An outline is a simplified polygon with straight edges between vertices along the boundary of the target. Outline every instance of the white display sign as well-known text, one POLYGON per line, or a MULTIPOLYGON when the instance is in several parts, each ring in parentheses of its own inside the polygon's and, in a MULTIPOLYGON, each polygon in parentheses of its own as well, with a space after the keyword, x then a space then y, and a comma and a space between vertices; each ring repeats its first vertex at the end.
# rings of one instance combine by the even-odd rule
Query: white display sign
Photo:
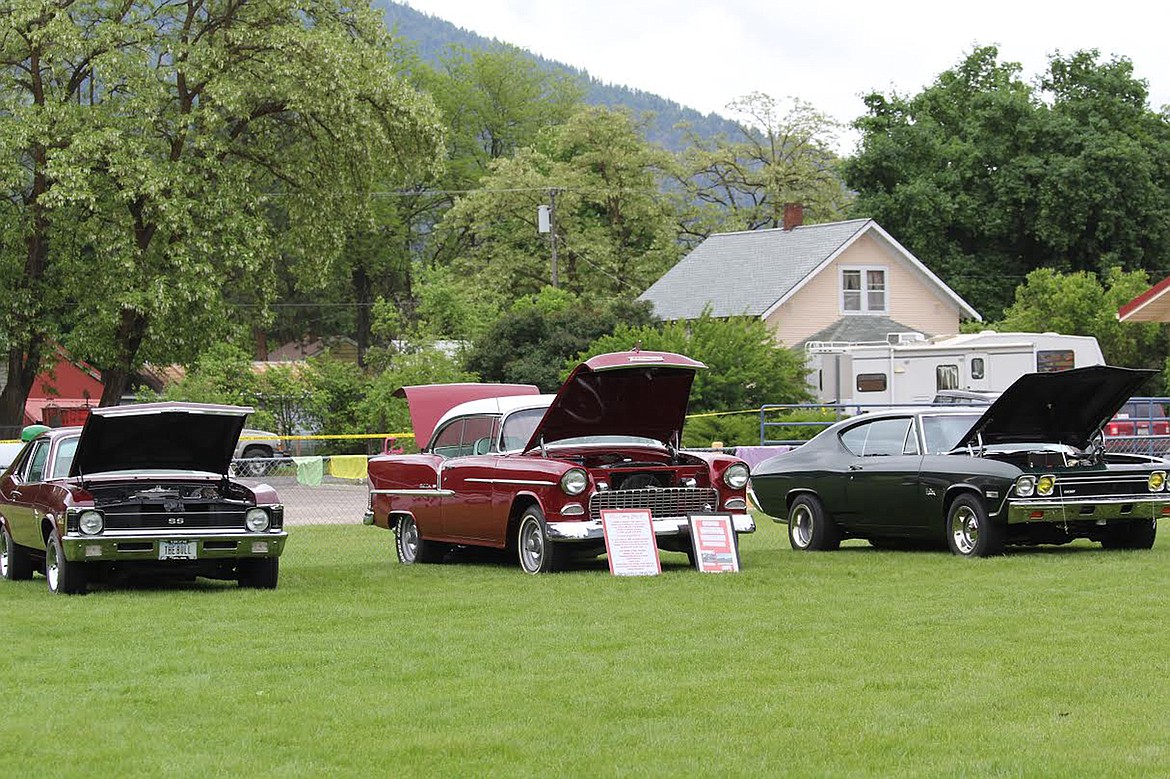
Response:
POLYGON ((661 573, 661 566, 653 528, 651 511, 644 510, 602 510, 601 515, 606 548, 611 574, 621 576, 636 576, 657 575, 661 573))

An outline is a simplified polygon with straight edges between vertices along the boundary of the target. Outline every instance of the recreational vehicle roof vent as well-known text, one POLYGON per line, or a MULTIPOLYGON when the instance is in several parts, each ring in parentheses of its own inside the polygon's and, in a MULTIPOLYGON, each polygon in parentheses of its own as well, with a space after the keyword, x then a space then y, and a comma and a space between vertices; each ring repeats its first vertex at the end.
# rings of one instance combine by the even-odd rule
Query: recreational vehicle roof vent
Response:
POLYGON ((927 339, 922 333, 914 332, 899 332, 887 334, 887 343, 894 345, 926 342, 927 339))

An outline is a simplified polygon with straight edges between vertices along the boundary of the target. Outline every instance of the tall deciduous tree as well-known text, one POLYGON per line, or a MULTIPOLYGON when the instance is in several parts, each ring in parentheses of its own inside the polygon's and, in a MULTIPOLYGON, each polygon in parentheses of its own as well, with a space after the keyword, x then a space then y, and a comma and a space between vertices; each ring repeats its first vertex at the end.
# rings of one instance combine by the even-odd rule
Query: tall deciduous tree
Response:
MULTIPOLYGON (((441 157, 441 129, 433 105, 405 83, 393 66, 378 18, 339 0, 187 0, 165 4, 143 0, 16 0, 17 12, 0 18, 4 62, 0 133, 43 183, 24 189, 30 235, 52 234, 37 227, 40 212, 50 220, 72 215, 71 227, 85 240, 72 257, 50 247, 40 254, 40 278, 61 278, 74 290, 75 322, 66 343, 103 370, 103 405, 118 401, 130 374, 147 357, 192 358, 207 339, 226 328, 225 290, 250 292, 263 304, 274 259, 284 255, 302 275, 326 275, 352 220, 364 214, 372 177, 388 170, 402 178, 429 172, 441 157)), ((14 338, 10 327, 11 350, 35 356, 48 332, 14 338)))
POLYGON ((1012 283, 1039 266, 1101 274, 1116 264, 1126 269, 1164 269, 1170 261, 1170 120, 1148 109, 1146 85, 1134 76, 1131 63, 1123 57, 1103 62, 1095 51, 1053 56, 1036 89, 1021 79, 1019 64, 1000 61, 996 47, 979 47, 916 96, 872 94, 866 98, 867 114, 855 123, 862 133, 860 151, 844 165, 845 180, 859 194, 853 208, 858 215, 874 217, 979 310, 994 318, 1011 302, 1012 283))
POLYGON ((548 129, 535 146, 520 150, 513 158, 497 160, 479 190, 464 196, 452 209, 440 228, 463 232, 468 238, 468 247, 453 264, 457 270, 478 275, 509 303, 527 294, 533 294, 552 281, 551 236, 538 233, 538 206, 554 205, 553 226, 556 241, 559 285, 586 298, 634 297, 652 283, 679 255, 672 207, 660 194, 660 184, 671 161, 668 154, 642 140, 632 119, 622 112, 592 107, 582 109, 565 124, 548 129))
POLYGON ((802 203, 810 221, 824 221, 840 216, 849 199, 838 172, 839 161, 833 149, 840 128, 835 120, 801 100, 780 101, 757 91, 728 104, 740 127, 738 137, 718 136, 708 140, 692 134, 690 147, 680 155, 681 194, 685 200, 683 234, 697 242, 713 232, 781 227, 786 203, 802 203))

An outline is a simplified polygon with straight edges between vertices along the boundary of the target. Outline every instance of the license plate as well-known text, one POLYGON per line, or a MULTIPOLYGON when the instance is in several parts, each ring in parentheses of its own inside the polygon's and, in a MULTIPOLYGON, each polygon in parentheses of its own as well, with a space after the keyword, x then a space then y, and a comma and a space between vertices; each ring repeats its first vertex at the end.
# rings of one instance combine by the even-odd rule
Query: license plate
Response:
POLYGON ((185 559, 197 559, 197 542, 193 541, 159 541, 159 560, 185 559))

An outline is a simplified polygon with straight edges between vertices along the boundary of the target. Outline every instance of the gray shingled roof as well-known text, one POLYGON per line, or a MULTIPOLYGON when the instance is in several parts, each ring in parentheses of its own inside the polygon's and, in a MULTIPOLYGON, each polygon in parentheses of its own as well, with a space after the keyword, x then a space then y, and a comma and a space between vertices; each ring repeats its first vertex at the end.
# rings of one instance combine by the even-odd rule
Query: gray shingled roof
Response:
MULTIPOLYGON (((885 342, 891 333, 923 332, 915 328, 904 325, 888 317, 873 315, 849 315, 841 318, 828 327, 810 336, 799 344, 796 348, 802 348, 810 341, 829 341, 854 343, 876 341, 885 342)), ((929 337, 932 333, 921 333, 929 337)))
POLYGON ((776 229, 711 235, 644 292, 638 299, 651 301, 658 316, 666 320, 697 319, 708 304, 714 317, 743 315, 760 316, 870 222, 868 218, 824 224, 799 226, 790 231, 776 229))

